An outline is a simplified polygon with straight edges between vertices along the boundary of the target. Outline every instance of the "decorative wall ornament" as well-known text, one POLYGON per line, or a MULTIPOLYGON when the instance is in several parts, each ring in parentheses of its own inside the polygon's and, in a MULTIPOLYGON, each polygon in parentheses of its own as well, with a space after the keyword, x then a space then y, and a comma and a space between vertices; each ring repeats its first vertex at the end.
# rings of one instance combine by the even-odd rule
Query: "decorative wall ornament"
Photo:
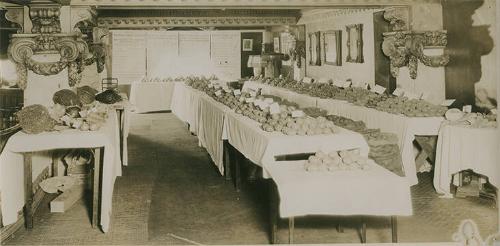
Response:
POLYGON ((18 85, 21 89, 25 89, 27 85, 27 73, 28 69, 39 75, 56 75, 70 65, 69 71, 69 83, 71 87, 79 83, 79 77, 74 74, 79 73, 83 70, 83 59, 87 58, 88 50, 88 46, 82 38, 80 34, 13 34, 8 49, 9 58, 17 64, 17 70, 19 77, 18 85), (61 60, 53 62, 41 62, 33 59, 33 56, 39 54, 59 54, 61 60))
POLYGON ((352 24, 354 25, 350 25, 346 26, 347 38, 347 55, 346 60, 347 62, 358 63, 362 63, 364 62, 363 51, 363 24, 352 24))
POLYGON ((33 26, 31 30, 33 34, 34 33, 50 34, 51 33, 61 33, 61 27, 59 18, 60 12, 60 6, 56 5, 50 5, 46 6, 42 5, 35 5, 30 7, 29 12, 29 16, 31 20, 33 26))
POLYGON ((380 8, 377 7, 371 8, 363 7, 365 8, 352 8, 330 9, 321 9, 313 10, 303 13, 297 24, 298 25, 308 24, 321 22, 322 23, 327 23, 335 20, 334 19, 340 16, 351 15, 368 12, 369 11, 373 11, 380 8))
POLYGON ((92 56, 84 60, 84 64, 85 66, 89 66, 95 63, 97 67, 97 72, 100 73, 104 70, 106 55, 104 44, 100 43, 92 43, 89 47, 89 51, 92 56))
POLYGON ((117 28, 140 28, 163 27, 190 27, 195 26, 199 27, 214 26, 258 26, 265 25, 263 26, 282 25, 295 25, 298 20, 294 17, 254 17, 243 16, 239 17, 106 17, 98 18, 98 27, 117 28))
POLYGON ((85 22, 93 26, 97 26, 97 12, 95 8, 96 7, 85 6, 81 6, 73 7, 72 5, 71 10, 71 20, 70 24, 73 29, 73 31, 78 31, 80 30, 78 26, 79 23, 84 22, 85 22))
POLYGON ((447 65, 449 61, 449 55, 443 55, 429 56, 424 54, 424 48, 444 48, 447 43, 447 31, 430 31, 422 32, 400 31, 398 32, 394 32, 384 33, 384 40, 382 44, 382 49, 385 55, 391 59, 390 68, 392 76, 397 77, 399 73, 399 67, 408 66, 411 78, 416 80, 419 61, 423 63, 424 65, 432 67, 438 67, 447 65))
POLYGON ((321 66, 321 58, 320 54, 321 54, 320 42, 320 38, 321 36, 319 31, 315 32, 313 32, 308 34, 309 42, 309 64, 313 66, 321 66))
POLYGON ((407 6, 399 6, 397 7, 391 7, 384 9, 384 19, 385 19, 391 24, 393 32, 394 31, 398 31, 409 30, 409 25, 410 21, 409 16, 410 16, 409 11, 409 7, 407 6))
POLYGON ((9 21, 15 24, 19 28, 18 33, 22 33, 23 32, 24 24, 24 8, 20 7, 15 7, 17 8, 8 8, 6 13, 5 14, 5 18, 9 21))

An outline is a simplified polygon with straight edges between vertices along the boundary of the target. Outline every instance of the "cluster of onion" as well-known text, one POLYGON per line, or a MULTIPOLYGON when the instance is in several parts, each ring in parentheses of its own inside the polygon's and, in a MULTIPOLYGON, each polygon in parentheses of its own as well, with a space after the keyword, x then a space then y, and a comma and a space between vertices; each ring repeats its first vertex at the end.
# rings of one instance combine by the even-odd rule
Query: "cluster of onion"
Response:
POLYGON ((304 166, 305 170, 310 172, 319 171, 330 171, 353 170, 365 170, 369 169, 368 158, 361 156, 359 149, 353 149, 354 150, 331 151, 333 152, 326 153, 322 151, 318 151, 315 155, 309 157, 304 166))

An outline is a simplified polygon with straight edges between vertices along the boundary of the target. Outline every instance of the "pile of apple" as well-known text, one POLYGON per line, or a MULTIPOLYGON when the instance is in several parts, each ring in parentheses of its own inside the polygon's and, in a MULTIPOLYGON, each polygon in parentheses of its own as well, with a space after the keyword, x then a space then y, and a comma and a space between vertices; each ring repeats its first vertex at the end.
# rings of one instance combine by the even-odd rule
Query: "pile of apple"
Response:
POLYGON ((411 117, 437 117, 442 116, 447 112, 447 107, 443 106, 437 105, 432 104, 424 100, 413 99, 409 99, 406 97, 391 97, 386 100, 378 102, 375 108, 378 110, 394 114, 402 114, 411 117))
POLYGON ((361 156, 359 149, 354 149, 352 150, 333 151, 329 153, 326 153, 322 151, 318 151, 315 155, 309 157, 304 166, 305 170, 309 172, 331 171, 332 172, 336 171, 351 170, 367 170, 370 168, 368 162, 368 158, 361 156))

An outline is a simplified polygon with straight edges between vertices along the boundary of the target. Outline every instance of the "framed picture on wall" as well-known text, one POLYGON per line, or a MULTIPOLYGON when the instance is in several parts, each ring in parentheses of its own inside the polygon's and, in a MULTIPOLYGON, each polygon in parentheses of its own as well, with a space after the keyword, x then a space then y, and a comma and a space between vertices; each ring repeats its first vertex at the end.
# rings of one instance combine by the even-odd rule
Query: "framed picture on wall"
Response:
POLYGON ((242 50, 245 51, 252 51, 253 49, 253 39, 243 39, 242 50))
POLYGON ((280 38, 278 37, 274 37, 273 40, 273 47, 274 53, 278 53, 282 52, 280 50, 280 38))
POLYGON ((327 31, 323 33, 323 59, 325 64, 337 66, 341 66, 342 64, 342 51, 341 53, 342 47, 341 45, 342 41, 342 36, 341 38, 342 31, 340 30, 334 30, 332 31, 327 31))
POLYGON ((319 66, 321 65, 321 61, 320 52, 321 51, 320 46, 320 33, 319 31, 317 32, 313 32, 308 34, 309 42, 309 64, 315 66, 319 66))
POLYGON ((362 63, 364 62, 363 53, 363 24, 352 24, 354 25, 350 25, 346 26, 347 38, 347 56, 346 60, 347 62, 358 63, 362 63))

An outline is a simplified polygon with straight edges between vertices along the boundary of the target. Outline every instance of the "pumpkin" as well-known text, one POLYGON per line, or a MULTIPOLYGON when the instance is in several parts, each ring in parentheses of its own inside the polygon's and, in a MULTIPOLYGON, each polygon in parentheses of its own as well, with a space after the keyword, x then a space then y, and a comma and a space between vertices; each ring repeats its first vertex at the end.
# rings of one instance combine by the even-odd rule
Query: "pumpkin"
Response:
POLYGON ((84 104, 89 104, 95 101, 95 97, 98 92, 97 90, 89 86, 83 86, 78 88, 77 89, 77 95, 80 101, 84 104))
POLYGON ((63 89, 54 93, 53 98, 53 102, 56 104, 60 104, 67 107, 70 106, 79 106, 81 103, 77 94, 71 90, 69 89, 63 89))

